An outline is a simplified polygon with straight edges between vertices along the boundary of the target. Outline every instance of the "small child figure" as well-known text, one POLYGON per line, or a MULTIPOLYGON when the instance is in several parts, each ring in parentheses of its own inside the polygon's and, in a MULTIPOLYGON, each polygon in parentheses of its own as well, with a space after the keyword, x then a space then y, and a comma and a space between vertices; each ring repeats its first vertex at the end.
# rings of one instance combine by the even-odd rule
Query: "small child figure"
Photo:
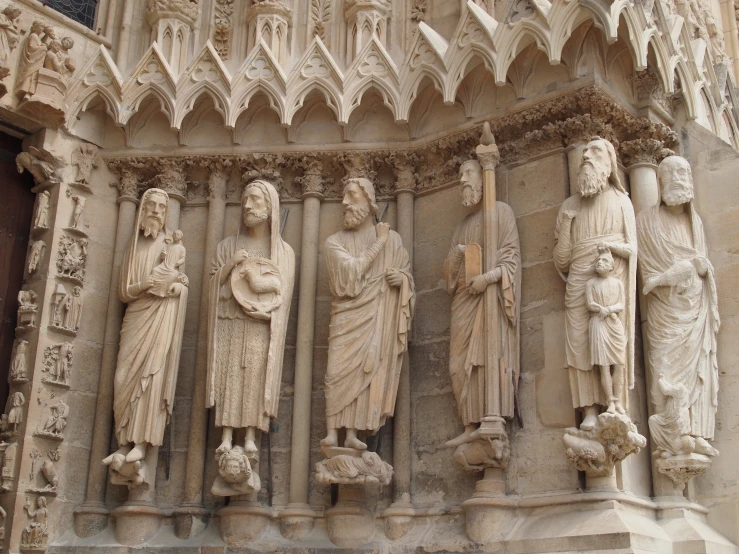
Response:
POLYGON ((609 248, 599 246, 595 269, 597 276, 590 279, 586 284, 586 302, 591 315, 589 329, 591 364, 600 368, 601 383, 608 403, 607 412, 625 414, 623 406, 626 391, 625 386, 626 334, 619 314, 624 310, 625 295, 623 282, 610 275, 614 268, 614 261, 609 248))
POLYGON ((161 263, 154 269, 152 273, 155 283, 148 291, 152 294, 162 297, 166 296, 172 284, 179 282, 183 284, 187 284, 187 278, 183 272, 186 255, 186 249, 182 243, 183 233, 181 230, 177 230, 172 233, 172 237, 170 243, 161 254, 161 263))

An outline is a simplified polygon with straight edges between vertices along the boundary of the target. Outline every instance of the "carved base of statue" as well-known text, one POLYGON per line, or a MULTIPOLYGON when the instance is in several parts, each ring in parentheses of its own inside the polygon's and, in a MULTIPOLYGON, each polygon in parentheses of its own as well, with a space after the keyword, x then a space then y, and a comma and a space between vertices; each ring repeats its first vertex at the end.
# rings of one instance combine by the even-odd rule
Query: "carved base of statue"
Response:
POLYGON ((407 534, 414 526, 416 511, 414 506, 410 501, 410 495, 407 493, 403 493, 401 500, 393 503, 381 514, 385 522, 384 526, 385 534, 390 540, 398 540, 407 534))
POLYGON ((211 489, 211 493, 217 496, 227 496, 250 495, 258 493, 261 489, 261 484, 257 469, 258 461, 257 453, 248 456, 243 447, 237 446, 226 452, 217 454, 216 458, 219 469, 219 475, 215 480, 211 489))
POLYGON ((184 503, 173 512, 175 537, 176 536, 180 539, 185 540, 198 535, 206 529, 210 518, 210 512, 203 507, 203 505, 197 502, 191 503, 184 503))
POLYGON ((574 428, 568 428, 563 438, 567 457, 579 471, 585 471, 589 478, 606 478, 611 476, 616 462, 623 460, 630 454, 639 452, 641 448, 645 447, 647 442, 645 437, 639 434, 637 429, 628 416, 617 413, 604 412, 598 416, 595 426, 590 430, 585 430, 574 428))
POLYGON ((340 484, 339 487, 337 504, 326 512, 327 529, 330 540, 336 545, 343 548, 356 549, 371 541, 375 534, 376 528, 374 515, 366 506, 366 490, 364 484, 340 484))
POLYGON ((462 466, 465 470, 475 472, 483 471, 487 468, 497 468, 506 469, 510 456, 510 448, 507 437, 480 437, 476 439, 458 446, 455 450, 453 459, 462 466))
POLYGON ((710 467, 712 463, 711 457, 701 454, 692 453, 692 454, 672 456, 667 458, 660 458, 656 460, 655 464, 659 472, 668 476, 682 492, 686 483, 691 479, 705 473, 710 467))
POLYGON ((256 494, 234 498, 226 507, 219 510, 221 539, 231 546, 247 546, 250 542, 259 538, 268 527, 272 517, 272 512, 256 501, 256 494))
POLYGON ((64 99, 67 89, 66 80, 58 73, 41 67, 38 73, 38 79, 36 91, 31 97, 26 99, 19 105, 18 112, 31 116, 35 120, 46 122, 55 127, 61 126, 64 122, 64 99))
POLYGON ((165 514, 154 502, 154 495, 159 447, 148 445, 144 459, 134 462, 125 462, 125 455, 132 449, 128 447, 122 448, 107 458, 103 463, 108 463, 111 483, 129 487, 129 499, 120 507, 115 509, 111 514, 115 519, 115 538, 121 545, 134 546, 148 541, 158 532, 165 514))
POLYGON ((371 485, 389 485, 392 479, 393 469, 391 465, 381 460, 378 454, 366 450, 362 451, 352 448, 322 446, 321 453, 326 459, 322 460, 316 464, 316 481, 320 484, 371 485))

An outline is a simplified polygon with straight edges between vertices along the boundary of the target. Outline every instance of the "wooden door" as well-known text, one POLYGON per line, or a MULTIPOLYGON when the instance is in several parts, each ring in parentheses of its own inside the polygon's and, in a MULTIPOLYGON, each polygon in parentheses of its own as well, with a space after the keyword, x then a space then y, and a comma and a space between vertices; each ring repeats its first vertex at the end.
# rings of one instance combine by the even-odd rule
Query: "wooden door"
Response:
POLYGON ((14 340, 18 304, 17 299, 18 292, 22 288, 25 262, 29 239, 35 196, 31 191, 33 180, 27 172, 20 176, 16 168, 15 159, 21 148, 21 140, 0 132, 0 313, 2 320, 0 327, 0 410, 4 407, 8 393, 8 378, 14 340))

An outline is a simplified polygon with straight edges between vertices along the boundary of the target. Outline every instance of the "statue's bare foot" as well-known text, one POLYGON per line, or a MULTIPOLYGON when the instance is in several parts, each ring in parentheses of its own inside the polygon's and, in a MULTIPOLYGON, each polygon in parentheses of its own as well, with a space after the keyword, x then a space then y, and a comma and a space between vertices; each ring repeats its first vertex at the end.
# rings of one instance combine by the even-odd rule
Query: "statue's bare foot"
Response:
POLYGON ((463 444, 470 442, 474 440, 472 435, 478 430, 472 431, 466 430, 462 434, 455 438, 449 440, 445 442, 445 447, 457 447, 463 444))
POLYGON ((125 459, 127 463, 131 463, 143 460, 146 454, 146 443, 140 443, 135 445, 133 449, 127 454, 125 459))
POLYGON ((700 437, 695 437, 695 452, 699 454, 710 456, 719 456, 719 451, 710 445, 704 438, 700 437))
POLYGON ((247 456, 247 458, 254 458, 257 456, 258 450, 254 441, 248 438, 245 442, 245 453, 247 456))
POLYGON ((223 440, 219 447, 217 448, 216 453, 218 455, 223 454, 229 452, 232 448, 232 441, 230 440, 223 440))
POLYGON ((607 411, 608 413, 615 414, 616 412, 616 408, 615 403, 614 401, 610 401, 608 402, 607 411))
POLYGON ((338 446, 338 438, 336 432, 330 432, 325 438, 320 441, 321 446, 330 447, 334 447, 338 446))
POLYGON ((367 449, 367 445, 355 437, 348 437, 344 442, 344 447, 348 448, 352 448, 358 450, 362 450, 362 451, 367 449))
POLYGON ((594 413, 589 413, 584 419, 581 424, 580 427, 581 430, 588 431, 592 430, 595 426, 597 422, 597 417, 594 413))
POLYGON ((615 403, 615 408, 617 413, 622 415, 626 415, 626 411, 622 405, 621 402, 617 401, 615 403))
POLYGON ((119 455, 124 458, 125 458, 130 451, 130 449, 127 445, 120 448, 116 451, 107 457, 103 459, 102 463, 105 465, 111 465, 115 459, 116 456, 119 455))

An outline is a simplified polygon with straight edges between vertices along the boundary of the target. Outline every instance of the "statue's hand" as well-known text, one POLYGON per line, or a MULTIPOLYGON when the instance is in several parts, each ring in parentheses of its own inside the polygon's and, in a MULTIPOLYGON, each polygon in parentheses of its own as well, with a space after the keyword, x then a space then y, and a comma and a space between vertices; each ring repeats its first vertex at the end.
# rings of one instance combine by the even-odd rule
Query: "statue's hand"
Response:
POLYGON ((606 307, 601 307, 600 310, 600 318, 604 320, 605 319, 610 315, 610 310, 606 307))
POLYGON ((242 249, 242 250, 237 251, 233 257, 232 260, 233 265, 236 266, 240 264, 250 257, 249 256, 246 250, 242 249))
POLYGON ((488 287, 488 283, 484 275, 478 275, 473 278, 471 283, 469 289, 472 294, 479 294, 483 292, 488 287))
POLYGON ((386 270, 386 279, 389 285, 395 287, 400 287, 403 281, 401 272, 394 268, 390 268, 386 270))
POLYGON ((142 291, 146 291, 150 289, 154 286, 155 282, 153 275, 151 275, 145 279, 141 284, 141 289, 142 291))
POLYGON ((705 258, 701 256, 699 256, 693 259, 693 264, 697 272, 700 277, 704 277, 708 274, 709 266, 710 262, 705 258))
POLYGON ((387 239, 389 236, 390 227, 388 223, 380 222, 375 227, 376 235, 378 239, 387 239))
POLYGON ((457 257, 461 257, 465 255, 466 249, 466 245, 464 244, 457 244, 455 248, 455 254, 457 257))
POLYGON ((563 215, 563 219, 565 223, 570 223, 577 216, 577 212, 573 210, 566 210, 561 214, 563 215))
POLYGON ((166 294, 170 297, 180 296, 181 292, 182 292, 183 286, 181 283, 173 283, 169 288, 166 294))

